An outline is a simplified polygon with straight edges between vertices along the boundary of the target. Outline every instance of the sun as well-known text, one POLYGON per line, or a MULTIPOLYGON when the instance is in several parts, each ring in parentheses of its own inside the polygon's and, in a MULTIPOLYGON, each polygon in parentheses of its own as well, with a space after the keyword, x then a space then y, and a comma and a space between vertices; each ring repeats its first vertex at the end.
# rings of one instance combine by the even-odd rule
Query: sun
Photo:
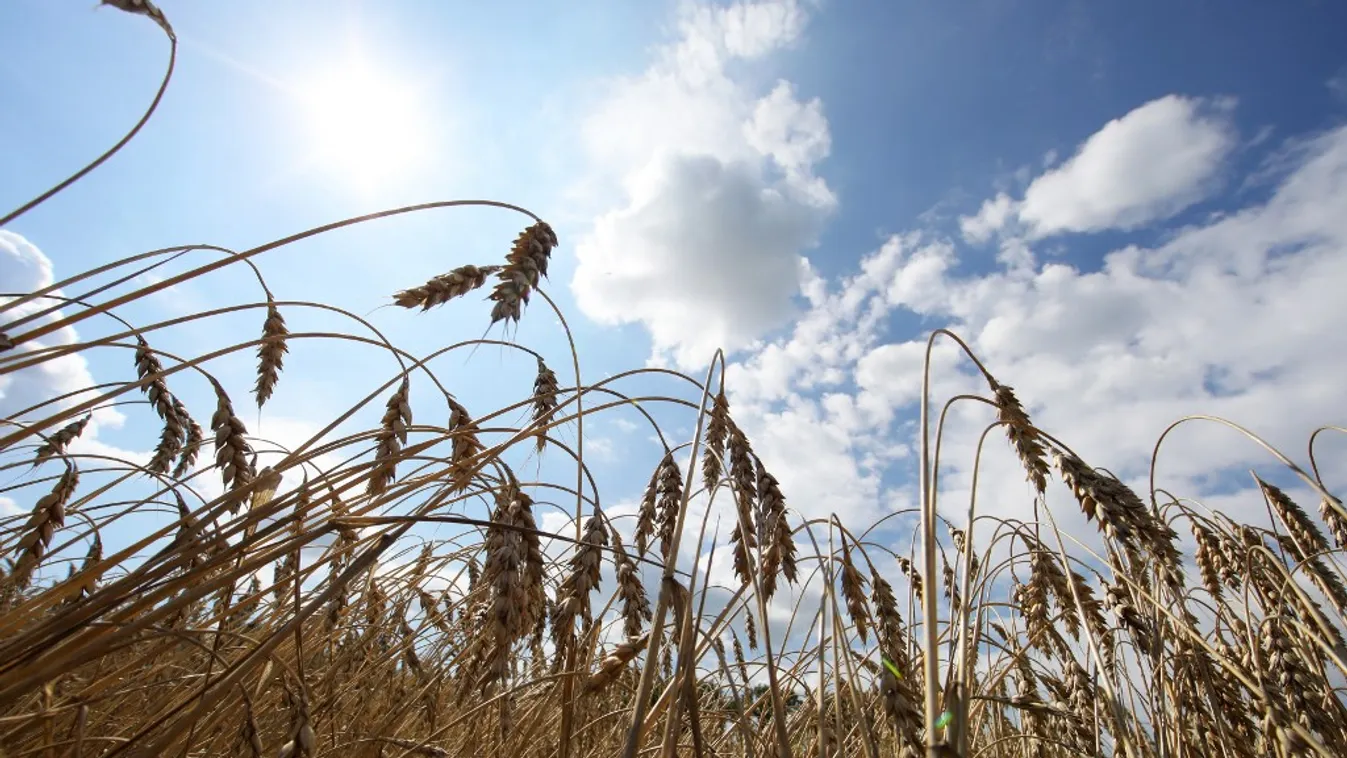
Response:
POLYGON ((373 189, 411 178, 416 168, 428 162, 430 147, 423 95, 409 80, 380 70, 363 59, 355 58, 310 77, 297 89, 304 125, 304 137, 310 161, 339 179, 363 189, 373 189))

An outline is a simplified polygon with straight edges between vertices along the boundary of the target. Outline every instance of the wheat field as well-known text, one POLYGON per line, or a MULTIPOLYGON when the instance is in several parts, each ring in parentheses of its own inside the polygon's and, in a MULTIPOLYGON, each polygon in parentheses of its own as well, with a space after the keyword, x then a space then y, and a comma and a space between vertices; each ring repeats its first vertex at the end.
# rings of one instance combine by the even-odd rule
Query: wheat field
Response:
MULTIPOLYGON (((594 383, 580 382, 580 350, 545 287, 557 235, 541 217, 503 202, 467 200, 428 203, 350 218, 241 251, 195 245, 139 253, 0 302, 0 378, 92 354, 125 368, 105 383, 14 412, 0 428, 0 493, 22 509, 0 522, 0 756, 25 756, 509 756, 974 757, 1347 755, 1347 595, 1341 550, 1347 547, 1347 509, 1321 482, 1314 442, 1343 428, 1308 429, 1309 459, 1303 467, 1270 446, 1257 484, 1269 518, 1248 524, 1156 487, 1139 492, 1035 425, 1016 394, 954 334, 939 330, 929 340, 957 344, 986 383, 982 396, 946 398, 923 376, 916 507, 913 549, 900 552, 871 525, 801 517, 739 425, 719 354, 704 377, 644 367, 594 383), (501 333, 416 356, 390 343, 345 304, 285 300, 266 285, 265 263, 301 240, 379 219, 459 206, 519 215, 522 232, 493 259, 470 262, 394 293, 368 293, 421 319, 475 319, 501 333), (303 444, 288 450, 249 432, 248 424, 286 380, 290 348, 341 350, 352 343, 383 352, 402 369, 379 386, 351 391, 350 410, 303 444), (986 407, 985 445, 1009 444, 1036 499, 1033 520, 999 519, 940 496, 939 463, 947 411, 955 401, 986 407), (621 410, 641 414, 666 451, 659 459, 622 461, 650 476, 636 513, 609 513, 585 463, 585 421, 621 410), (433 359, 485 346, 522 356, 537 372, 500 379, 518 386, 517 402, 495 408, 467 408, 434 371, 433 359), (204 281, 224 268, 255 273, 259 295, 241 291, 233 306, 154 323, 126 321, 127 307, 183 282, 204 281), (134 460, 83 450, 78 442, 96 411, 123 407, 150 456, 134 460), (256 325, 224 348, 187 356, 156 349, 173 332, 228 318, 256 325), (509 337, 513 324, 554 317, 571 360, 559 366, 509 337), (1068 536, 1042 498, 1053 480, 1065 486, 1096 532, 1068 536), (315 310, 339 314, 349 331, 290 332, 286 317, 315 310), (256 365, 252 386, 226 386, 212 367, 244 355, 256 365), (112 323, 98 337, 46 346, 38 341, 70 326, 112 323), (656 375, 680 393, 632 395, 631 379, 656 375), (715 551, 731 552, 734 579, 728 586, 709 571, 715 551), (1269 480, 1288 481, 1318 497, 1313 513, 1269 480), (192 267, 155 281, 140 276, 191 254, 192 267), (543 457, 568 475, 538 479, 524 463, 543 457), (567 514, 562 529, 541 529, 543 508, 567 514), (195 408, 179 397, 190 385, 214 400, 195 408), (656 415, 695 430, 682 441, 656 415), (731 534, 717 544, 713 517, 731 534)), ((139 124, 101 158, 0 221, 5 226, 113 156, 153 114, 158 95, 139 124)), ((169 20, 145 0, 106 3, 158 22, 177 51, 169 20)), ((1221 419, 1175 419, 1217 425, 1262 444, 1253 433, 1221 419)))

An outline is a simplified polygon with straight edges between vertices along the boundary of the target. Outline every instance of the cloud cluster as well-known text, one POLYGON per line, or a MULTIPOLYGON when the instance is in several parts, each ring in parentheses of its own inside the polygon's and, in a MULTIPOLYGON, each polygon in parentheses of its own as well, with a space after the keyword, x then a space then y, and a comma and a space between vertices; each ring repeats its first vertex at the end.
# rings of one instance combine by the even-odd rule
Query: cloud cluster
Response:
MULTIPOLYGON (((942 325, 962 336, 1000 381, 1013 385, 1037 423, 1069 443, 1085 458, 1144 484, 1156 439, 1168 424, 1190 413, 1212 414, 1238 421, 1294 456, 1317 425, 1344 421, 1322 415, 1338 406, 1341 373, 1347 369, 1347 303, 1334 293, 1347 268, 1347 127, 1301 141, 1269 199, 1209 222, 1175 231, 1161 246, 1119 248, 1088 269, 1057 262, 1024 266, 1007 262, 987 272, 958 269, 961 243, 925 229, 896 236, 862 261, 859 273, 841 282, 811 284, 811 307, 788 336, 767 345, 731 368, 735 404, 750 411, 755 438, 794 506, 810 515, 833 509, 859 524, 909 503, 916 466, 900 465, 891 488, 884 472, 915 445, 915 418, 926 357, 925 332, 942 325), (885 328, 919 319, 923 336, 884 342, 885 328)), ((1274 460, 1243 436, 1212 424, 1186 424, 1167 441, 1158 466, 1159 483, 1193 497, 1250 486, 1248 478, 1228 480, 1211 475, 1235 465, 1275 470, 1274 460)), ((985 406, 965 402, 954 407, 944 441, 941 485, 949 503, 966 503, 977 437, 995 415, 985 406)), ((1016 461, 995 437, 984 454, 979 500, 986 512, 1025 518, 1032 498, 1016 461)), ((937 340, 930 365, 935 405, 962 391, 988 394, 986 385, 951 340, 937 340)), ((1164 208, 1197 184, 1193 171, 1129 196, 1131 208, 1164 208)), ((1135 172, 1119 164, 1115 171, 1091 174, 1104 195, 1111 187, 1136 189, 1135 172)), ((1321 438, 1320 459, 1341 463, 1346 449, 1339 435, 1321 438)), ((1117 130, 1115 121, 1089 140, 1081 156, 1117 130)), ((1080 163, 1068 163, 1037 178, 1069 176, 1080 163)), ((1078 514, 1065 511, 1066 527, 1088 533, 1078 514)), ((1331 465, 1325 468, 1331 487, 1347 484, 1331 465)))
POLYGON ((1018 201, 1003 193, 985 202, 977 214, 962 219, 962 232, 970 242, 984 242, 996 233, 1018 226, 1028 238, 1037 239, 1064 233, 1136 228, 1145 224, 1167 219, 1206 197, 1216 187, 1222 164, 1237 142, 1231 120, 1234 103, 1228 99, 1209 100, 1169 95, 1145 104, 1112 121, 1089 137, 1066 162, 1034 178, 1018 201))
MULTIPOLYGON (((1074 148, 1051 152, 1034 174, 1025 168, 1020 191, 998 193, 961 221, 955 237, 920 222, 863 257, 851 275, 825 280, 805 255, 837 200, 816 172, 829 153, 828 123, 819 100, 802 100, 788 81, 757 92, 736 76, 743 66, 797 42, 807 19, 795 2, 763 0, 720 7, 687 6, 676 39, 641 76, 617 82, 585 127, 586 143, 595 164, 621 187, 622 202, 599 216, 580 243, 573 289, 584 312, 603 323, 641 323, 652 336, 656 359, 700 368, 718 346, 737 353, 727 372, 733 412, 795 510, 811 520, 836 513, 848 524, 863 526, 915 504, 917 413, 925 373, 930 374, 933 413, 956 394, 989 394, 986 382, 954 340, 939 337, 928 351, 926 335, 943 326, 960 335, 1000 381, 1013 385, 1036 423, 1062 438, 1090 463, 1108 468, 1145 489, 1157 436, 1185 414, 1209 414, 1238 420, 1284 451, 1303 451, 1306 438, 1334 405, 1347 357, 1346 305, 1333 291, 1347 271, 1347 127, 1292 142, 1250 177, 1234 176, 1232 157, 1240 145, 1232 99, 1169 95, 1141 105, 1105 124, 1074 148), (1099 258, 1039 254, 1048 243, 1060 254, 1064 235, 1162 230, 1160 244, 1123 246, 1099 258), (1239 181, 1277 184, 1243 209, 1180 227, 1167 222, 1239 181), (994 241, 1000 249, 991 267, 976 247, 994 241), (762 336, 783 325, 786 333, 764 342, 762 336)), ((1216 498, 1227 509, 1262 508, 1238 467, 1276 468, 1272 459, 1248 438, 1212 423, 1187 423, 1165 440, 1155 480, 1182 495, 1216 498)), ((979 436, 996 415, 986 404, 963 400, 951 406, 943 429, 940 486, 942 509, 957 523, 968 503, 979 436)), ((997 433, 978 458, 980 512, 1029 519, 1034 499, 1018 462, 997 433)), ((1050 508, 1066 532, 1085 538, 1093 532, 1061 486, 1052 485, 1050 508)), ((1342 435, 1320 437, 1319 460, 1341 463, 1347 450, 1342 435)), ((717 557, 713 578, 731 582, 726 552, 717 557)), ((1329 466, 1329 486, 1346 485, 1341 466, 1329 466)))
POLYGON ((736 64, 748 64, 794 43, 804 29, 805 13, 794 0, 762 0, 719 7, 686 6, 679 19, 677 40, 659 51, 655 62, 641 76, 616 82, 584 127, 585 143, 596 170, 614 177, 622 200, 598 217, 576 247, 578 265, 572 284, 580 308, 593 319, 608 324, 641 323, 649 330, 657 359, 689 368, 705 365, 716 348, 740 349, 793 316, 793 299, 800 287, 801 253, 813 244, 836 199, 814 169, 829 153, 828 123, 817 99, 802 101, 791 83, 783 81, 760 93, 731 73, 736 64))

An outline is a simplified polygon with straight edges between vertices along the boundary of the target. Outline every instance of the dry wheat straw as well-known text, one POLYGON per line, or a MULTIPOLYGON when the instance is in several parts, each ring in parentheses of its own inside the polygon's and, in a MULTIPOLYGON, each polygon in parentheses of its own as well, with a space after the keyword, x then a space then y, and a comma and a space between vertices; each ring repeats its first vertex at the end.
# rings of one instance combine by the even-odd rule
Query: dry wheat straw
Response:
MULTIPOLYGON (((0 548, 11 561, 0 607, 0 744, 17 756, 240 755, 625 756, 952 755, 983 758, 1347 755, 1347 705, 1340 690, 1347 594, 1335 549, 1347 543, 1347 520, 1328 491, 1319 492, 1323 529, 1280 489, 1258 478, 1272 523, 1242 524, 1169 495, 1144 500, 1106 470, 1091 467, 1034 425, 1011 388, 991 381, 998 417, 1032 485, 1037 521, 1026 525, 989 514, 991 542, 975 555, 968 530, 949 530, 957 554, 940 563, 949 619, 920 618, 922 636, 904 627, 903 605, 935 601, 908 557, 894 556, 908 584, 898 589, 870 557, 898 542, 891 525, 857 533, 835 522, 843 544, 816 573, 800 569, 782 487, 731 416, 724 386, 700 385, 713 398, 688 466, 700 465, 709 503, 705 523, 732 515, 734 587, 717 586, 702 540, 673 554, 688 492, 674 448, 663 448, 637 513, 633 555, 598 506, 600 493, 571 493, 593 509, 569 555, 548 556, 538 508, 509 467, 530 457, 515 444, 546 435, 560 405, 558 378, 541 360, 523 401, 485 419, 530 405, 528 427, 487 429, 507 441, 488 450, 477 422, 451 397, 446 428, 420 427, 415 464, 404 461, 412 415, 406 374, 375 428, 316 440, 262 468, 221 383, 210 427, 226 495, 215 499, 188 485, 205 433, 169 389, 159 356, 135 330, 135 380, 99 389, 104 397, 24 421, 6 436, 18 464, 63 461, 63 474, 9 484, 4 495, 50 486, 28 515, 0 525, 0 548), (100 455, 93 467, 69 451, 95 412, 138 386, 163 424, 148 466, 100 455), (1100 535, 1075 554, 1047 547, 1057 505, 1045 492, 1049 451, 1056 470, 1100 535), (658 535, 665 573, 654 613, 639 566, 658 535), (1201 587, 1185 591, 1175 525, 1187 518, 1201 587), (929 695, 956 718, 942 729, 926 723, 919 705, 929 695), (428 540, 422 521, 469 525, 449 539, 428 540), (680 556, 709 571, 690 593, 680 556), (827 614, 802 603, 822 583, 827 614), (612 555, 613 588, 599 587, 606 552, 612 555), (370 501, 397 481, 397 502, 370 501), (246 501, 247 519, 219 518, 246 501), (782 575, 801 592, 783 599, 782 575), (713 496, 728 479, 731 503, 713 496), (166 509, 177 523, 151 521, 166 509), (845 634, 842 605, 856 634, 845 634)), ((548 267, 556 235, 540 221, 517 238, 503 266, 461 267, 393 297, 399 306, 427 310, 494 281, 490 319, 516 322, 548 267)), ((269 294, 254 389, 260 407, 272 397, 286 351, 286 326, 269 294)), ((156 285, 88 309, 93 316, 163 289, 156 285)), ((28 341, 86 317, 83 312, 19 335, 28 341)), ((222 261, 224 266, 309 235, 305 233, 222 261)), ((63 351, 79 353, 126 346, 95 341, 63 351)), ((933 523, 918 548, 940 556, 933 523)), ((575 523, 550 538, 568 545, 575 523)), ((556 485, 528 483, 534 494, 556 485)))

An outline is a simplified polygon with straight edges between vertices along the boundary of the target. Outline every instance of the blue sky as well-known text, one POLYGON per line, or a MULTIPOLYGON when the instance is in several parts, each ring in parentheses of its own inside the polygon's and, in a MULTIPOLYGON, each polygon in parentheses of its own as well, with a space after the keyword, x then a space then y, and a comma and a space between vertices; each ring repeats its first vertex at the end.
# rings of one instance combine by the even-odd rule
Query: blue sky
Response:
MULTIPOLYGON (((815 2, 319 2, 162 3, 181 40, 177 74, 157 115, 135 141, 101 169, 6 229, 40 250, 57 277, 153 248, 202 241, 241 249, 346 216, 426 200, 477 197, 520 203, 553 222, 561 238, 548 289, 569 316, 589 378, 653 362, 700 373, 715 346, 732 349, 732 403, 793 507, 813 517, 836 512, 865 523, 911 500, 913 422, 925 332, 954 327, 1041 422, 1097 465, 1144 476, 1156 435, 1185 412, 1228 414, 1294 452, 1318 423, 1342 423, 1339 379, 1347 365, 1337 285, 1347 268, 1347 53, 1340 44, 1347 8, 1332 2, 815 2), (396 123, 350 149, 389 157, 381 174, 313 154, 337 128, 316 113, 312 96, 359 63, 395 106, 396 123)), ((15 207, 101 151, 137 118, 161 77, 168 45, 151 22, 89 3, 21 0, 0 6, 1 207, 15 207)), ((421 315, 379 309, 393 292, 464 263, 495 262, 524 221, 498 210, 448 210, 385 221, 304 242, 259 260, 278 298, 335 302, 371 320, 413 353, 482 334, 487 310, 463 303, 421 315)), ((292 438, 387 380, 395 366, 337 350, 297 347, 259 429, 292 438)), ((1184 429, 1159 469, 1176 489, 1250 507, 1244 468, 1271 464, 1236 434, 1184 429)), ((605 416, 591 426, 592 462, 617 506, 637 496, 659 456, 644 434, 605 416)), ((501 350, 440 368, 469 407, 486 409, 525 395, 532 380, 499 381, 527 364, 501 350)), ((126 309, 138 323, 260 296, 241 270, 194 283, 126 309)), ((952 417, 947 503, 966 502, 975 437, 989 417, 970 407, 952 417)), ((992 512, 1023 515, 1030 499, 1011 458, 999 449, 985 460, 992 512)), ((261 329, 258 313, 163 336, 155 346, 189 352, 261 329)), ((518 332, 567 376, 557 325, 536 303, 518 332)), ((0 248, 5 282, 41 283, 37 254, 11 235, 0 248)), ((932 366, 940 396, 980 389, 945 344, 932 366)), ((129 357, 106 353, 69 369, 69 384, 129 376, 129 357)), ((125 450, 146 451, 154 439, 110 414, 98 424, 98 440, 125 450)), ((253 367, 243 359, 217 367, 242 407, 253 367)), ((0 408, 54 384, 0 384, 0 408)), ((387 101, 360 94, 337 105, 363 118, 387 101)), ((291 330, 335 323, 295 311, 291 330)), ((181 390, 207 417, 208 387, 181 390)), ((687 417, 669 414, 670 429, 691 432, 687 417)), ((1330 438, 1324 456, 1347 451, 1330 438)))

